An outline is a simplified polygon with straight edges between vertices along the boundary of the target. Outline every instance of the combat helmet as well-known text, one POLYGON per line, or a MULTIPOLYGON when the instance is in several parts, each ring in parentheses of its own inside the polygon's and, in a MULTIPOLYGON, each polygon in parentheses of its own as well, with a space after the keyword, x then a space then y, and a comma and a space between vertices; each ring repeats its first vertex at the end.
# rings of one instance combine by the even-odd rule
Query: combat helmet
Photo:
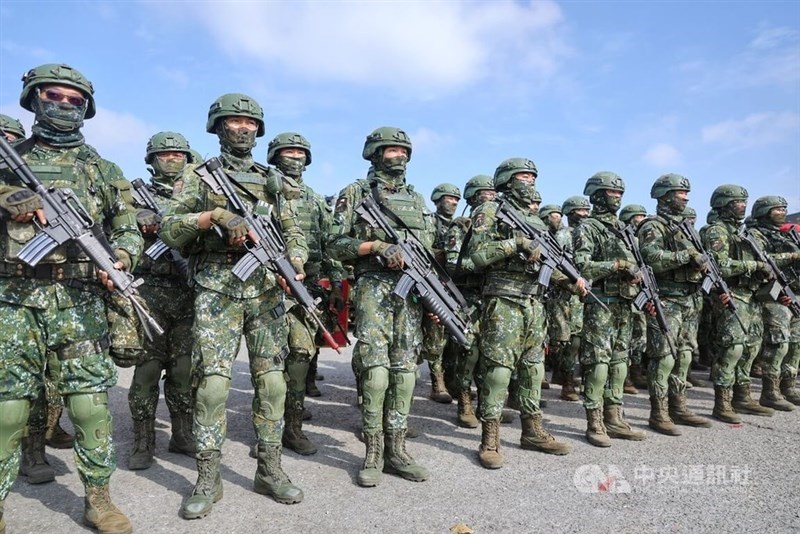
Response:
POLYGON ((715 209, 724 208, 729 202, 739 200, 748 200, 748 193, 746 189, 738 185, 730 184, 725 184, 717 187, 713 192, 710 199, 710 206, 715 209))
POLYGON ((768 215, 772 209, 781 207, 785 208, 789 205, 787 201, 784 197, 773 195, 759 197, 753 204, 751 210, 751 217, 757 219, 768 215))
POLYGON ((654 199, 657 199, 662 197, 671 191, 690 191, 691 188, 689 180, 683 176, 678 174, 669 173, 661 176, 656 180, 651 188, 650 197, 654 199))
POLYGON ((466 182, 464 192, 464 196, 468 201, 482 190, 489 190, 494 191, 493 177, 485 175, 476 175, 466 182))
POLYGON ((562 214, 569 215, 573 211, 577 209, 585 209, 589 210, 591 207, 589 200, 583 196, 576 195, 569 197, 563 202, 562 207, 562 214))
POLYGON ((584 195, 591 196, 596 192, 602 190, 612 190, 621 192, 625 192, 625 186, 621 177, 613 172, 603 171, 593 174, 587 181, 583 193, 584 195))
POLYGON ((146 150, 145 163, 151 164, 155 155, 159 153, 168 152, 181 152, 186 154, 187 162, 191 163, 195 162, 194 154, 188 142, 182 134, 176 132, 164 131, 154 134, 148 141, 146 150))
POLYGON ((409 136, 401 129, 394 127, 381 127, 376 129, 366 137, 362 155, 364 160, 371 161, 380 148, 388 146, 400 146, 407 150, 408 159, 410 162, 412 151, 412 145, 409 136))
POLYGON ((697 217, 697 213, 695 209, 689 206, 686 206, 683 211, 682 216, 685 218, 692 218, 696 219, 697 217))
POLYGON ((229 116, 239 116, 248 117, 256 120, 258 124, 257 137, 264 136, 265 130, 263 108, 252 98, 246 95, 238 93, 229 93, 221 96, 214 101, 209 109, 206 130, 209 133, 216 133, 216 127, 218 119, 229 116))
POLYGON ((531 172, 536 178, 538 175, 538 171, 533 161, 526 158, 521 158, 510 158, 503 161, 496 169, 494 175, 494 188, 499 191, 507 189, 513 175, 517 173, 526 172, 531 172))
POLYGON ((456 197, 459 201, 461 198, 461 194, 460 190, 456 185, 449 183, 443 183, 436 186, 433 190, 430 197, 431 201, 435 203, 439 201, 442 197, 446 195, 456 197))
POLYGON ((628 225, 634 216, 640 215, 647 216, 647 211, 645 207, 641 205, 635 204, 630 204, 625 206, 621 209, 618 217, 620 221, 628 225))
POLYGON ((18 135, 23 138, 26 137, 26 133, 22 124, 19 120, 4 114, 0 114, 0 131, 5 132, 10 132, 18 135))
POLYGON ((65 64, 45 64, 29 70, 22 76, 23 86, 19 101, 20 106, 29 111, 34 112, 32 99, 35 94, 31 91, 42 84, 64 85, 79 90, 86 97, 87 103, 84 118, 88 119, 95 116, 96 110, 93 96, 94 90, 91 82, 79 71, 65 64))
POLYGON ((539 210, 538 215, 541 219, 545 219, 552 213, 557 213, 561 214, 562 212, 561 208, 557 205, 553 204, 549 204, 542 206, 539 210))
POLYGON ((279 134, 272 139, 268 146, 267 162, 270 164, 275 164, 275 159, 282 148, 295 148, 303 150, 306 155, 305 165, 307 166, 312 162, 311 147, 309 142, 305 137, 298 133, 292 132, 285 132, 279 134))

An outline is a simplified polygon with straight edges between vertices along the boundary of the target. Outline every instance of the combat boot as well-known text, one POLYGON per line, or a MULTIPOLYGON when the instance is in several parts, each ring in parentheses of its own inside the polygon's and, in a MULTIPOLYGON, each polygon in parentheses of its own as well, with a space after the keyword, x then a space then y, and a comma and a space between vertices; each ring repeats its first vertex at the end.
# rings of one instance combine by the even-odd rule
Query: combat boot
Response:
POLYGON ((670 417, 667 397, 662 397, 650 396, 651 410, 648 423, 649 427, 659 433, 670 436, 679 436, 683 433, 674 423, 670 417))
POLYGON ((52 406, 48 405, 47 422, 47 428, 45 436, 46 445, 52 448, 61 449, 68 449, 73 447, 74 443, 74 437, 64 430, 60 424, 60 419, 64 408, 60 406, 52 406))
POLYGON ((302 411, 301 407, 295 405, 285 411, 285 425, 282 438, 282 445, 302 455, 312 455, 316 453, 317 449, 304 433, 302 429, 302 411))
POLYGON ((628 378, 636 388, 643 389, 647 389, 648 385, 647 383, 647 379, 643 371, 641 364, 633 363, 628 367, 628 378))
POLYGON ((589 443, 597 447, 610 447, 612 444, 611 440, 608 435, 603 420, 602 408, 596 408, 594 409, 586 409, 587 425, 587 429, 585 435, 589 443))
POLYGON ((571 449, 569 445, 563 442, 557 440, 548 432, 543 428, 542 421, 542 414, 538 413, 522 419, 521 448, 527 450, 534 450, 549 454, 558 455, 565 455, 569 453, 571 449))
POLYGON ((560 385, 563 386, 566 378, 563 372, 560 367, 555 367, 553 370, 550 381, 550 384, 560 385))
POLYGON ((687 389, 690 385, 696 387, 710 387, 709 383, 699 378, 695 377, 690 373, 688 373, 686 379, 687 389))
POLYGON ((629 375, 627 375, 624 382, 623 387, 623 392, 626 394, 630 394, 635 395, 639 393, 638 389, 633 383, 629 375))
POLYGON ((150 468, 154 460, 155 437, 154 428, 154 420, 149 419, 147 420, 133 420, 134 438, 134 449, 129 457, 128 466, 129 470, 144 470, 150 468))
POLYGON ((715 385, 715 402, 712 414, 713 416, 723 422, 731 424, 737 424, 741 423, 741 418, 733 409, 731 402, 731 388, 719 385, 715 385))
POLYGON ((479 450, 479 460, 481 465, 487 469, 500 469, 503 465, 503 457, 499 450, 499 441, 500 421, 496 419, 490 419, 482 421, 482 438, 479 450))
POLYGON ((406 450, 406 429, 401 429, 391 433, 387 433, 385 437, 385 449, 384 454, 385 458, 384 471, 400 475, 402 478, 417 482, 426 481, 429 477, 429 473, 427 469, 416 463, 406 450))
POLYGON ((638 441, 644 440, 646 436, 644 432, 633 430, 628 422, 624 418, 621 405, 604 405, 603 417, 607 435, 611 438, 638 441))
POLYGON ((366 448, 365 460, 362 469, 358 472, 357 483, 363 487, 373 487, 378 485, 382 479, 382 473, 384 465, 384 460, 383 456, 384 452, 383 434, 380 430, 376 432, 365 432, 363 435, 366 448))
POLYGON ((192 427, 192 413, 180 413, 171 415, 172 433, 168 447, 168 451, 186 455, 193 458, 196 457, 196 445, 193 434, 192 427))
POLYGON ((108 485, 94 487, 86 486, 84 521, 86 525, 94 528, 103 534, 130 534, 133 529, 129 520, 113 503, 110 497, 108 485))
POLYGON ((474 412, 471 399, 470 390, 462 390, 458 396, 458 425, 464 428, 477 428, 480 424, 474 412))
POLYGON ((767 376, 765 375, 762 380, 762 390, 759 402, 761 406, 769 407, 776 410, 789 412, 794 410, 794 406, 791 402, 787 401, 781 393, 779 387, 778 378, 767 376))
POLYGON ((281 445, 259 444, 258 451, 258 463, 257 470, 254 480, 254 491, 260 494, 270 496, 277 502, 284 504, 293 504, 302 502, 304 495, 301 489, 292 484, 290 480, 281 467, 281 445))
POLYGON ((39 484, 51 482, 55 480, 55 472, 47 460, 45 453, 45 430, 35 431, 31 429, 28 437, 22 439, 22 456, 20 462, 19 474, 28 477, 29 484, 39 484))
POLYGON ((438 403, 448 404, 452 402, 452 398, 446 388, 444 380, 444 373, 440 371, 436 372, 431 371, 431 390, 430 399, 438 403))
POLYGON ((797 406, 800 406, 800 392, 798 392, 795 386, 796 384, 796 377, 783 377, 780 382, 780 388, 781 392, 788 401, 797 406))
POLYGON ((762 406, 754 401, 751 397, 750 384, 735 384, 733 388, 733 398, 731 404, 733 408, 737 413, 741 413, 754 415, 771 417, 774 413, 773 409, 768 407, 762 406))
POLYGON ((668 413, 671 419, 675 424, 695 427, 708 428, 712 426, 710 421, 693 413, 687 406, 687 395, 684 391, 683 393, 670 394, 668 399, 669 405, 668 413))
POLYGON ((306 374, 305 385, 305 394, 310 397, 321 397, 322 393, 321 392, 316 385, 315 380, 316 375, 310 371, 306 374))
POLYGON ((184 503, 182 507, 182 514, 185 519, 195 519, 205 517, 212 512, 213 504, 221 500, 223 496, 223 488, 220 471, 221 452, 217 451, 203 451, 196 454, 198 476, 196 484, 191 495, 184 503))
POLYGON ((565 379, 562 387, 560 395, 560 399, 567 401, 579 401, 579 396, 577 391, 575 388, 573 378, 565 374, 565 379))

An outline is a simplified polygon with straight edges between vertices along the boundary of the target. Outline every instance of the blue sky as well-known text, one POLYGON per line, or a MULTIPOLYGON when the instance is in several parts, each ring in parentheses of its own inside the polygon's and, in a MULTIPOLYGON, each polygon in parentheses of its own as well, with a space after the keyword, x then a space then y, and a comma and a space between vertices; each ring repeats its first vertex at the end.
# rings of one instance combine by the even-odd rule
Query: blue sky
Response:
POLYGON ((800 211, 800 2, 511 2, 496 0, 489 2, 45 2, 5 0, 0 5, 0 112, 19 117, 28 130, 33 117, 17 106, 23 72, 41 63, 64 62, 80 70, 94 82, 98 112, 83 128, 89 143, 122 167, 128 179, 146 176, 143 160, 147 138, 159 130, 181 131, 204 156, 218 155, 217 139, 204 130, 209 105, 222 93, 243 91, 264 106, 267 133, 255 149, 257 160, 265 160, 268 140, 281 131, 299 131, 311 141, 314 160, 304 177, 319 192, 333 195, 348 183, 365 175, 368 164, 360 156, 365 136, 379 125, 402 126, 415 145, 407 179, 426 196, 441 181, 462 185, 475 174, 490 174, 505 157, 530 157, 540 170, 537 185, 545 203, 560 203, 568 196, 581 193, 587 178, 600 169, 618 172, 628 185, 623 203, 640 203, 655 210, 648 189, 663 172, 678 172, 692 180, 690 203, 704 216, 712 189, 722 183, 738 183, 750 190, 751 202, 763 194, 781 194, 789 200, 790 211, 800 211))

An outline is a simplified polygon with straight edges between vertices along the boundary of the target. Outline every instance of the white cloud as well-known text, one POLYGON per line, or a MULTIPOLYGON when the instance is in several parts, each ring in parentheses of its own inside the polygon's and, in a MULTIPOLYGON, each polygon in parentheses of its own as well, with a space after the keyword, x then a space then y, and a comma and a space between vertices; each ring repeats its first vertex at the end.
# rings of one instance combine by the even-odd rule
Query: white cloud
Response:
POLYGON ((555 72, 568 51, 562 41, 562 14, 558 5, 550 1, 523 2, 497 1, 488 3, 436 2, 209 2, 196 4, 183 14, 197 18, 220 47, 233 57, 259 60, 268 70, 276 68, 310 80, 350 82, 392 88, 428 97, 435 93, 452 90, 499 73, 515 71, 534 71, 543 78, 555 72))
POLYGON ((667 143, 657 143, 657 144, 650 146, 645 152, 642 157, 644 161, 656 167, 668 167, 678 165, 682 162, 682 154, 673 146, 667 143))
POLYGON ((174 84, 180 88, 184 89, 188 87, 190 83, 190 75, 184 70, 176 68, 160 66, 156 66, 155 69, 155 74, 159 77, 174 84))
POLYGON ((740 120, 731 119, 707 126, 702 128, 702 138, 703 142, 719 144, 734 149, 744 149, 783 142, 792 136, 796 138, 800 130, 800 114, 792 112, 771 112, 752 114, 740 120))

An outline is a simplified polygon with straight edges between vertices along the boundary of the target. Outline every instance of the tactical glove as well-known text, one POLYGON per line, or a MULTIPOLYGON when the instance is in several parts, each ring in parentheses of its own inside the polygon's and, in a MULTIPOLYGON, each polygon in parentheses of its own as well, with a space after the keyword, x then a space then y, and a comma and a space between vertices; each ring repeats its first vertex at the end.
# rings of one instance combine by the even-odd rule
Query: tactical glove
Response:
POLYGON ((371 253, 382 258, 386 266, 391 269, 399 269, 404 265, 402 250, 398 245, 384 242, 377 240, 379 241, 374 241, 371 247, 371 253))
POLYGON ((159 225, 161 221, 161 217, 156 213, 151 210, 147 209, 140 209, 136 214, 137 225, 141 228, 148 226, 155 226, 159 225))
POLYGON ((0 207, 9 213, 12 218, 26 214, 43 208, 42 200, 40 196, 27 188, 9 187, 8 190, 0 194, 0 207))
POLYGON ((697 271, 704 272, 708 269, 709 263, 708 257, 704 254, 697 252, 690 254, 689 262, 692 267, 697 271))
POLYGON ((246 236, 248 231, 248 227, 244 218, 220 207, 213 209, 211 216, 211 221, 225 231, 230 239, 234 239, 246 236))
POLYGON ((533 241, 523 236, 517 236, 515 239, 515 243, 517 247, 517 251, 526 255, 529 262, 535 262, 539 260, 541 256, 542 248, 538 244, 534 245, 533 241))
POLYGON ((131 271, 132 261, 131 257, 127 251, 123 249, 116 249, 115 254, 118 261, 123 263, 123 269, 126 271, 131 271))

